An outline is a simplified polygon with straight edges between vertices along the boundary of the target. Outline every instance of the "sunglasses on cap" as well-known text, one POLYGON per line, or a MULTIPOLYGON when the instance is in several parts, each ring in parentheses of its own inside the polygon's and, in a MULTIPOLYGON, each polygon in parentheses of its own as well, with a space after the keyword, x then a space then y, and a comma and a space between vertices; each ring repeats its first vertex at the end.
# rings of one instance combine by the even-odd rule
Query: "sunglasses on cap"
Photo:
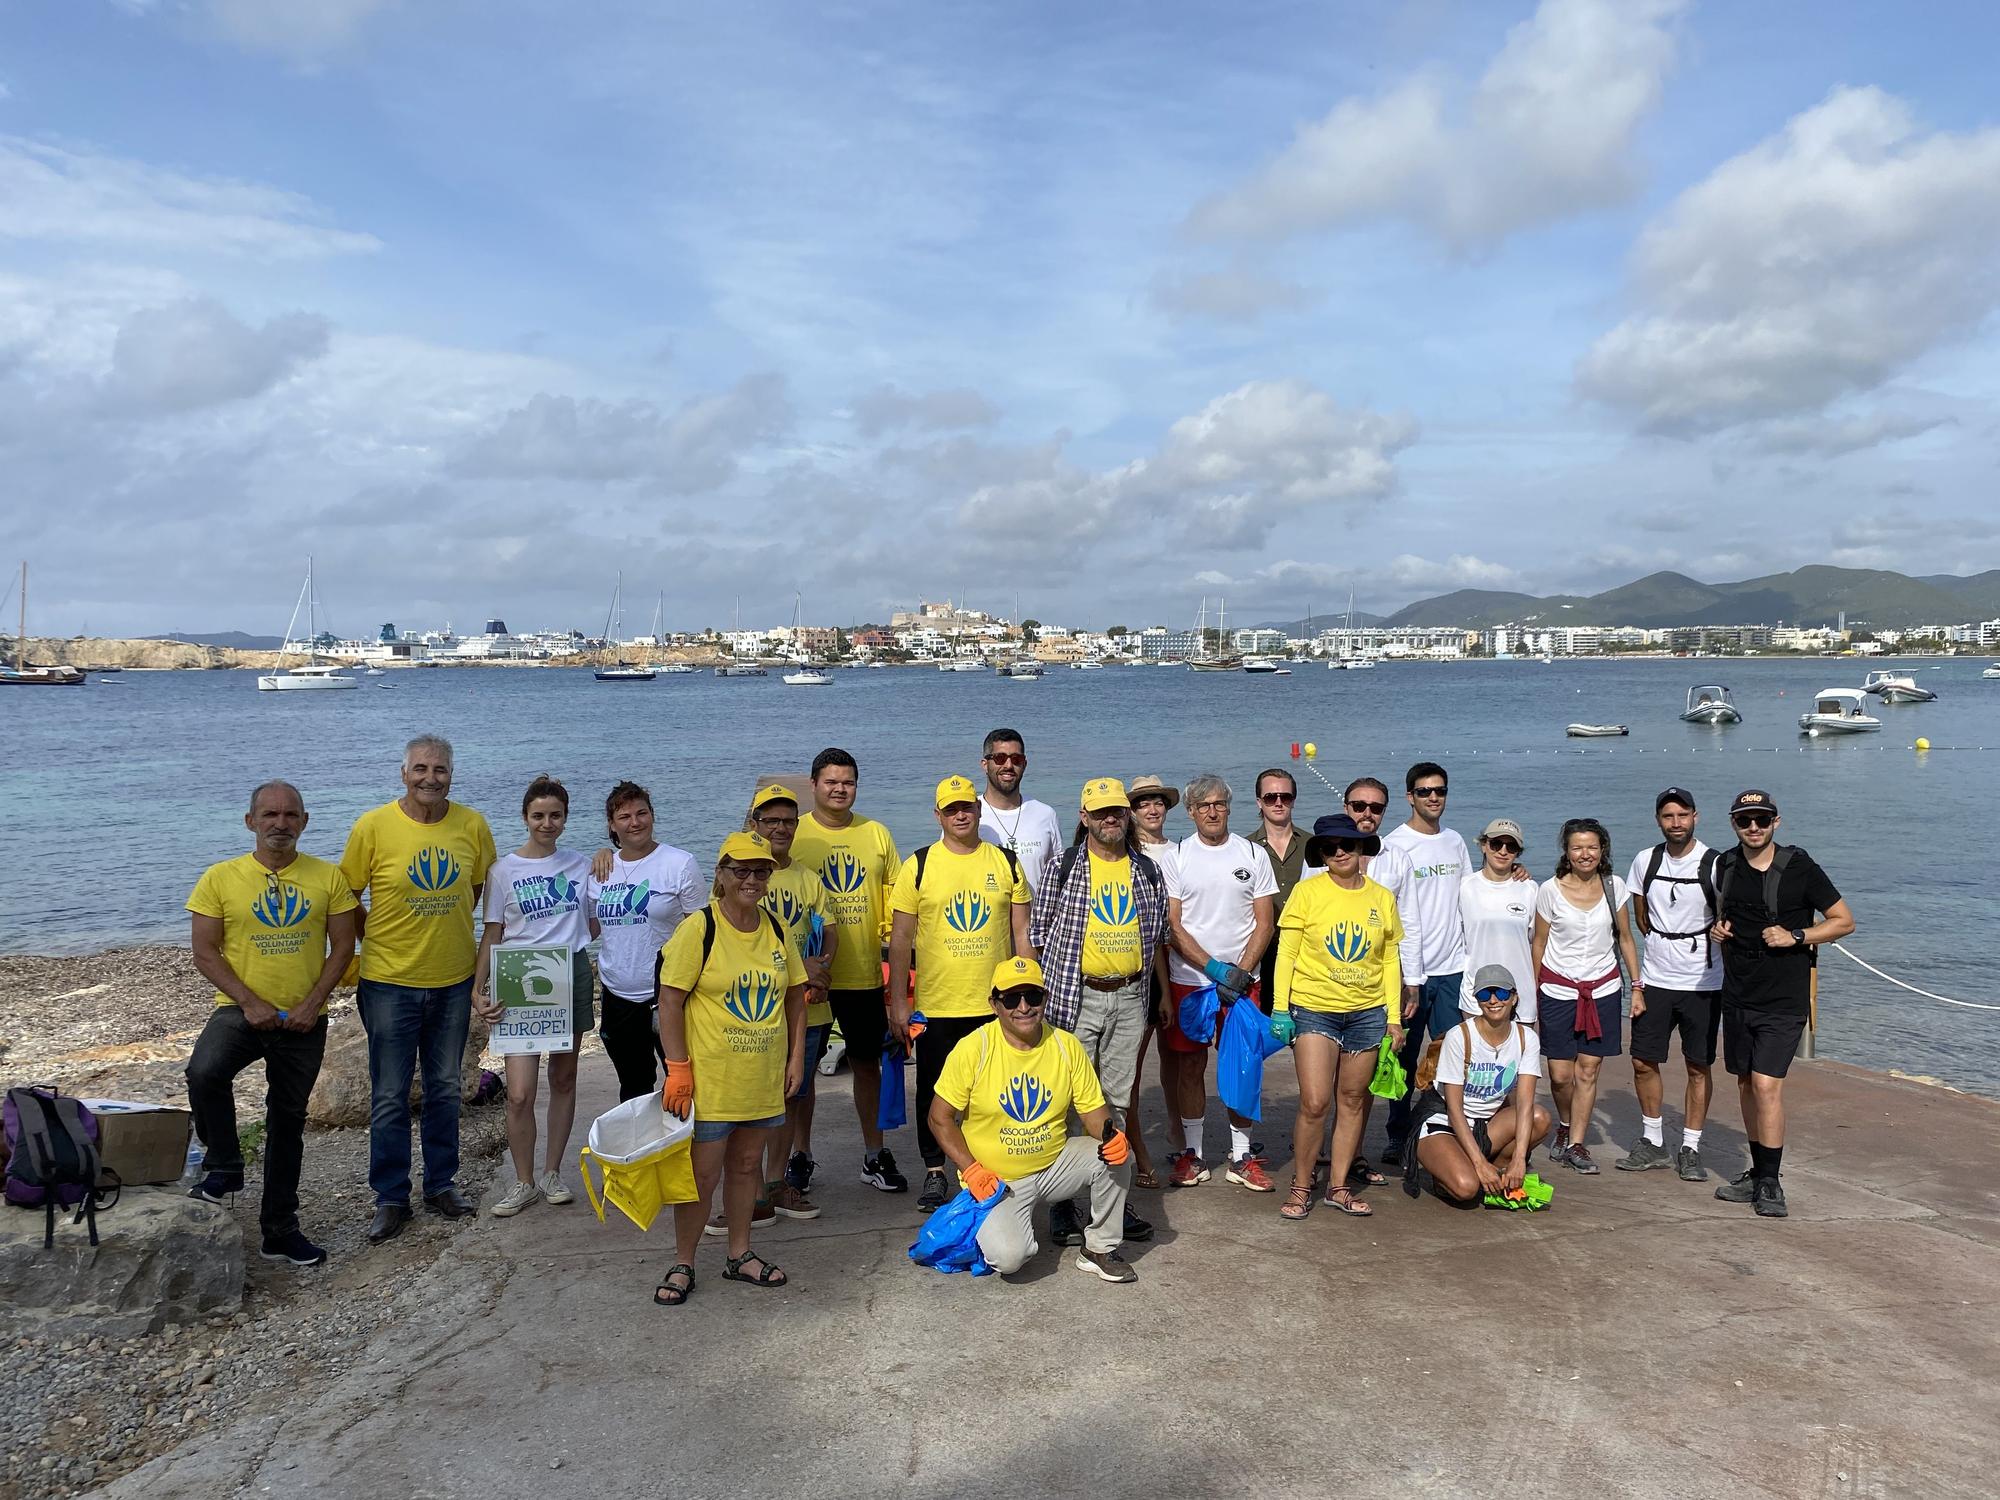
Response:
POLYGON ((1349 799, 1346 803, 1347 808, 1352 812, 1363 813, 1383 814, 1387 809, 1387 801, 1369 801, 1357 799, 1349 799))
POLYGON ((1746 812, 1734 816, 1731 821, 1737 828, 1755 828, 1760 829, 1772 826, 1775 816, 1768 812, 1746 812))
POLYGON ((1513 1001, 1516 997, 1515 991, 1494 987, 1489 987, 1476 992, 1475 997, 1481 1004, 1486 1004, 1513 1001))
POLYGON ((995 1002, 1003 1009, 1010 1011, 1025 1009, 1032 1010, 1043 1008, 1047 996, 1044 991, 1036 988, 1019 988, 994 995, 995 1002))

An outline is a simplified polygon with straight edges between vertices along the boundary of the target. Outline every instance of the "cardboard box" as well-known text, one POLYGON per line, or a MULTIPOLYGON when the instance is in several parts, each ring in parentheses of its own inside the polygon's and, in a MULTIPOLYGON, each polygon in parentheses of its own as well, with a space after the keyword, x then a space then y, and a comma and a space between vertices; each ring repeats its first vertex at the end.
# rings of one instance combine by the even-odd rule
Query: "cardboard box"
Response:
POLYGON ((133 1101, 88 1099, 81 1101, 96 1114, 100 1135, 100 1161, 107 1174, 100 1180, 106 1184, 115 1180, 126 1186, 179 1182, 185 1171, 192 1129, 191 1112, 185 1108, 133 1101))

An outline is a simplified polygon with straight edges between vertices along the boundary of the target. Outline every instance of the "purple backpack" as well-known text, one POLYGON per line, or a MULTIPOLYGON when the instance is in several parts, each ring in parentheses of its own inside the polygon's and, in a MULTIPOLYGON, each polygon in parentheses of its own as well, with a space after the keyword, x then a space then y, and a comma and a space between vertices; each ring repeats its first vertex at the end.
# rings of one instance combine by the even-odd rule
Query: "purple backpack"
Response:
POLYGON ((45 1209, 45 1248, 52 1247, 57 1208, 76 1210, 73 1222, 88 1220, 90 1244, 98 1245, 95 1211, 116 1201, 117 1187, 100 1190, 99 1129, 95 1115, 77 1099, 63 1096, 55 1088, 24 1087, 8 1089, 0 1119, 8 1152, 3 1200, 13 1206, 45 1209))

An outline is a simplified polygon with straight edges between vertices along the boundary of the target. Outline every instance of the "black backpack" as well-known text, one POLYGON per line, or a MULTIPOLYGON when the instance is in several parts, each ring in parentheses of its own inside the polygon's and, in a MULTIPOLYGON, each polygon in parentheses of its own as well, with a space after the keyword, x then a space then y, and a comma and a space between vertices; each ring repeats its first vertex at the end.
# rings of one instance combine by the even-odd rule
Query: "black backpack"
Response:
MULTIPOLYGON (((1775 845, 1772 863, 1762 874, 1762 900, 1773 921, 1777 921, 1780 878, 1793 853, 1793 846, 1775 845)), ((1742 861, 1740 847, 1726 852, 1718 860, 1718 880, 1712 897, 1717 920, 1725 918, 1725 906, 1734 876, 1742 861)))
POLYGON ((1718 850, 1705 849, 1699 862, 1696 878, 1661 875, 1667 847, 1663 843, 1653 846, 1644 878, 1637 892, 1645 901, 1645 919, 1637 923, 1643 934, 1669 940, 1702 940, 1707 946, 1708 961, 1713 962, 1713 941, 1709 934, 1710 925, 1721 918, 1720 896, 1715 876, 1721 857, 1718 850), (1698 885, 1711 916, 1699 931, 1677 932, 1663 930, 1653 922, 1654 912, 1650 889, 1655 882, 1672 885, 1691 884, 1698 885))
POLYGON ((88 1220, 90 1245, 100 1243, 95 1220, 98 1209, 111 1207, 118 1197, 117 1182, 100 1189, 101 1167, 96 1116, 77 1099, 60 1095, 55 1088, 20 1087, 7 1090, 4 1106, 4 1134, 9 1151, 4 1190, 5 1201, 18 1207, 43 1207, 46 1216, 44 1248, 52 1248, 57 1209, 76 1209, 73 1223, 88 1220))
MULTIPOLYGON (((701 915, 703 926, 700 961, 695 978, 696 984, 704 972, 712 952, 716 934, 714 909, 712 905, 703 908, 701 915)), ((776 914, 760 906, 760 910, 768 921, 781 949, 785 945, 786 935, 776 914)), ((662 980, 664 961, 664 947, 656 954, 654 983, 657 999, 657 989, 662 980)), ((695 987, 691 983, 689 993, 695 987)), ((657 1029, 657 1017, 654 1023, 657 1029)))
MULTIPOLYGON (((920 890, 924 874, 929 851, 932 846, 927 845, 918 847, 914 854, 915 866, 913 888, 920 890)), ((1005 857, 1009 871, 1010 884, 1019 878, 1019 870, 1018 859, 1015 851, 1006 847, 989 844, 985 847, 995 848, 1005 857)))

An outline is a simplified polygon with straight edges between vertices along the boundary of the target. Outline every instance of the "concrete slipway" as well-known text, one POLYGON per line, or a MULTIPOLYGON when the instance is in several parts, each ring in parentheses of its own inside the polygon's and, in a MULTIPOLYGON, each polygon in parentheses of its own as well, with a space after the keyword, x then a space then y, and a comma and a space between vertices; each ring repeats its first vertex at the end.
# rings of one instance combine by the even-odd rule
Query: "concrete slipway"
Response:
MULTIPOLYGON (((584 1202, 471 1226, 410 1297, 401 1335, 382 1340, 338 1383, 156 1460, 103 1492, 115 1497, 668 1497, 1269 1496, 1371 1495, 1992 1496, 2000 1484, 2000 1104, 1822 1062, 1794 1070, 1789 1221, 1766 1222, 1666 1173, 1561 1176, 1548 1214, 1465 1213, 1378 1188, 1372 1222, 1319 1211, 1302 1227, 1279 1221, 1276 1200, 1224 1185, 1134 1197, 1161 1232, 1131 1253, 1140 1282, 1105 1286, 1050 1249, 1015 1283, 919 1271, 904 1258, 919 1216, 857 1182, 845 1084, 822 1085, 820 1220, 759 1236, 794 1280, 775 1293, 722 1281, 720 1240, 703 1244, 697 1293, 682 1310, 655 1309, 647 1299, 672 1256, 665 1226, 598 1225, 584 1202)), ((1710 1165, 1734 1171, 1742 1155, 1732 1092, 1706 1140, 1710 1165)), ((1288 1140, 1292 1090, 1281 1062, 1263 1135, 1288 1140)), ((1628 1142, 1637 1123, 1629 1092, 1611 1092, 1599 1120, 1628 1142)), ((585 1077, 582 1119, 612 1103, 608 1068, 585 1077)))

